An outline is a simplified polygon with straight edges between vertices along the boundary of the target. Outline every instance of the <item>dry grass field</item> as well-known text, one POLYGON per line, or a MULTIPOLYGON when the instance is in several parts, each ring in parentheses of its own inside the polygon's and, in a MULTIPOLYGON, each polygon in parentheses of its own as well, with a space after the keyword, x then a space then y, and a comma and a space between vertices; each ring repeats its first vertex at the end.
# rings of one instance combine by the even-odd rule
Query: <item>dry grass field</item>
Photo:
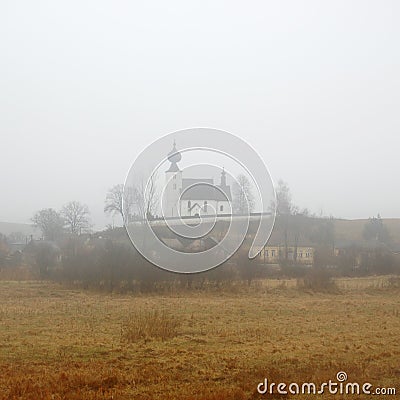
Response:
MULTIPOLYGON (((137 296, 108 295, 70 290, 53 284, 29 282, 0 282, 0 399, 131 399, 238 400, 276 397, 256 394, 257 384, 266 377, 275 382, 321 382, 334 379, 338 371, 346 371, 350 381, 363 383, 367 381, 378 387, 396 387, 400 393, 400 290, 369 282, 343 282, 341 293, 327 294, 302 292, 289 283, 257 285, 253 288, 220 293, 189 293, 137 296)), ((318 395, 289 395, 276 398, 346 398, 326 394, 318 395)), ((374 399, 397 397, 393 396, 373 396, 374 399)))

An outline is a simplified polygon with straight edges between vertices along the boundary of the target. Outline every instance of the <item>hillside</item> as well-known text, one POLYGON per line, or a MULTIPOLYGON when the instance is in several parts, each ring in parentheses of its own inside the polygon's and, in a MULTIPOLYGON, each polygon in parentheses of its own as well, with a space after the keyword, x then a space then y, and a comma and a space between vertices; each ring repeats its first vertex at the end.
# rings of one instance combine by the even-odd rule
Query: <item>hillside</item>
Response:
MULTIPOLYGON (((356 244, 365 243, 363 236, 363 230, 365 225, 368 221, 368 219, 347 220, 341 219, 334 220, 335 244, 341 243, 356 244)), ((325 222, 325 219, 317 219, 312 218, 303 220, 304 226, 299 228, 301 232, 299 239, 299 246, 314 246, 317 244, 309 237, 310 226, 315 227, 325 222)), ((383 223, 387 227, 391 241, 396 247, 400 247, 400 219, 395 218, 391 219, 383 219, 383 223)), ((110 231, 104 231, 100 234, 105 237, 118 241, 127 241, 128 237, 125 228, 118 228, 110 231)), ((276 223, 268 243, 271 246, 283 245, 283 232, 282 227, 279 227, 279 223, 276 223)), ((159 225, 154 230, 162 237, 172 237, 171 231, 165 226, 159 225)), ((293 232, 289 227, 288 239, 289 245, 293 245, 294 241, 293 232)), ((254 235, 258 225, 252 223, 250 226, 251 235, 254 235)))
MULTIPOLYGON (((346 220, 342 219, 338 219, 334 221, 335 227, 335 235, 337 241, 356 242, 362 241, 363 237, 362 235, 364 227, 368 219, 346 220)), ((33 226, 29 224, 25 224, 5 222, 0 222, 0 234, 8 235, 14 232, 20 232, 27 236, 33 235, 36 239, 42 236, 40 230, 33 228, 33 226)), ((393 218, 391 219, 383 219, 384 224, 387 228, 389 232, 392 243, 400 244, 400 218, 393 218)), ((124 228, 120 228, 113 231, 103 232, 103 236, 109 237, 118 240, 120 239, 127 240, 126 232, 124 228)), ((278 231, 276 225, 270 242, 279 242, 282 236, 278 231)))
POLYGON ((28 236, 33 235, 33 237, 37 238, 41 237, 41 233, 40 230, 34 228, 32 225, 28 224, 17 223, 3 222, 0 221, 0 233, 6 235, 17 232, 21 232, 23 235, 28 236))
MULTIPOLYGON (((368 221, 368 219, 344 220, 339 219, 335 221, 335 232, 337 240, 340 240, 353 242, 357 242, 363 239, 363 230, 365 225, 368 221)), ((391 219, 383 219, 383 223, 387 228, 392 242, 395 243, 400 244, 400 218, 393 218, 391 219)))

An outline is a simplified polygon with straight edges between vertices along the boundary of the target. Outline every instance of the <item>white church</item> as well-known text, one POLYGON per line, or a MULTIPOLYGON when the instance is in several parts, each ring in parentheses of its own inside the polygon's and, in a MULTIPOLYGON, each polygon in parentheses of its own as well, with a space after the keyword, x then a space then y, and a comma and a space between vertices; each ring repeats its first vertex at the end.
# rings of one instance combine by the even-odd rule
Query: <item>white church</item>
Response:
POLYGON ((168 154, 168 159, 171 164, 166 172, 166 181, 163 205, 163 211, 164 217, 183 217, 211 215, 221 215, 232 214, 232 199, 230 187, 226 181, 226 172, 222 168, 220 181, 220 185, 214 185, 214 178, 182 178, 182 172, 178 165, 182 157, 180 153, 176 148, 176 143, 174 142, 173 148, 168 154))

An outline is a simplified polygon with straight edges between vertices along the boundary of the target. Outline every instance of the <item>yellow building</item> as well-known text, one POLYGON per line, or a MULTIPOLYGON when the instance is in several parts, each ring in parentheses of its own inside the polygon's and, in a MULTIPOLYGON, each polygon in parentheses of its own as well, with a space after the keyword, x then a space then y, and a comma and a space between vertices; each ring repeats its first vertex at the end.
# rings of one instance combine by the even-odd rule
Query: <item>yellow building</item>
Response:
MULTIPOLYGON (((287 260, 296 262, 300 264, 308 265, 312 265, 314 261, 314 256, 315 248, 311 247, 298 246, 296 252, 296 247, 292 246, 287 246, 287 260)), ((277 264, 280 260, 284 260, 286 251, 285 246, 265 246, 263 250, 260 254, 261 260, 267 264, 277 264)))

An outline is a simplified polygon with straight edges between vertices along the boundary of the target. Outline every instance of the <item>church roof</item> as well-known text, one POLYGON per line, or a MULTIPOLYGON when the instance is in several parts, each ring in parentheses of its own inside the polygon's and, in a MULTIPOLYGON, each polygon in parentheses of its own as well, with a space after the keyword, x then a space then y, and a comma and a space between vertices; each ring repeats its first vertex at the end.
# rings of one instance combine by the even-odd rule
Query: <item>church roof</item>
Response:
POLYGON ((225 186, 223 187, 219 186, 215 187, 214 184, 213 179, 199 179, 187 178, 182 180, 182 193, 181 200, 196 200, 219 201, 232 201, 230 186, 225 186))

